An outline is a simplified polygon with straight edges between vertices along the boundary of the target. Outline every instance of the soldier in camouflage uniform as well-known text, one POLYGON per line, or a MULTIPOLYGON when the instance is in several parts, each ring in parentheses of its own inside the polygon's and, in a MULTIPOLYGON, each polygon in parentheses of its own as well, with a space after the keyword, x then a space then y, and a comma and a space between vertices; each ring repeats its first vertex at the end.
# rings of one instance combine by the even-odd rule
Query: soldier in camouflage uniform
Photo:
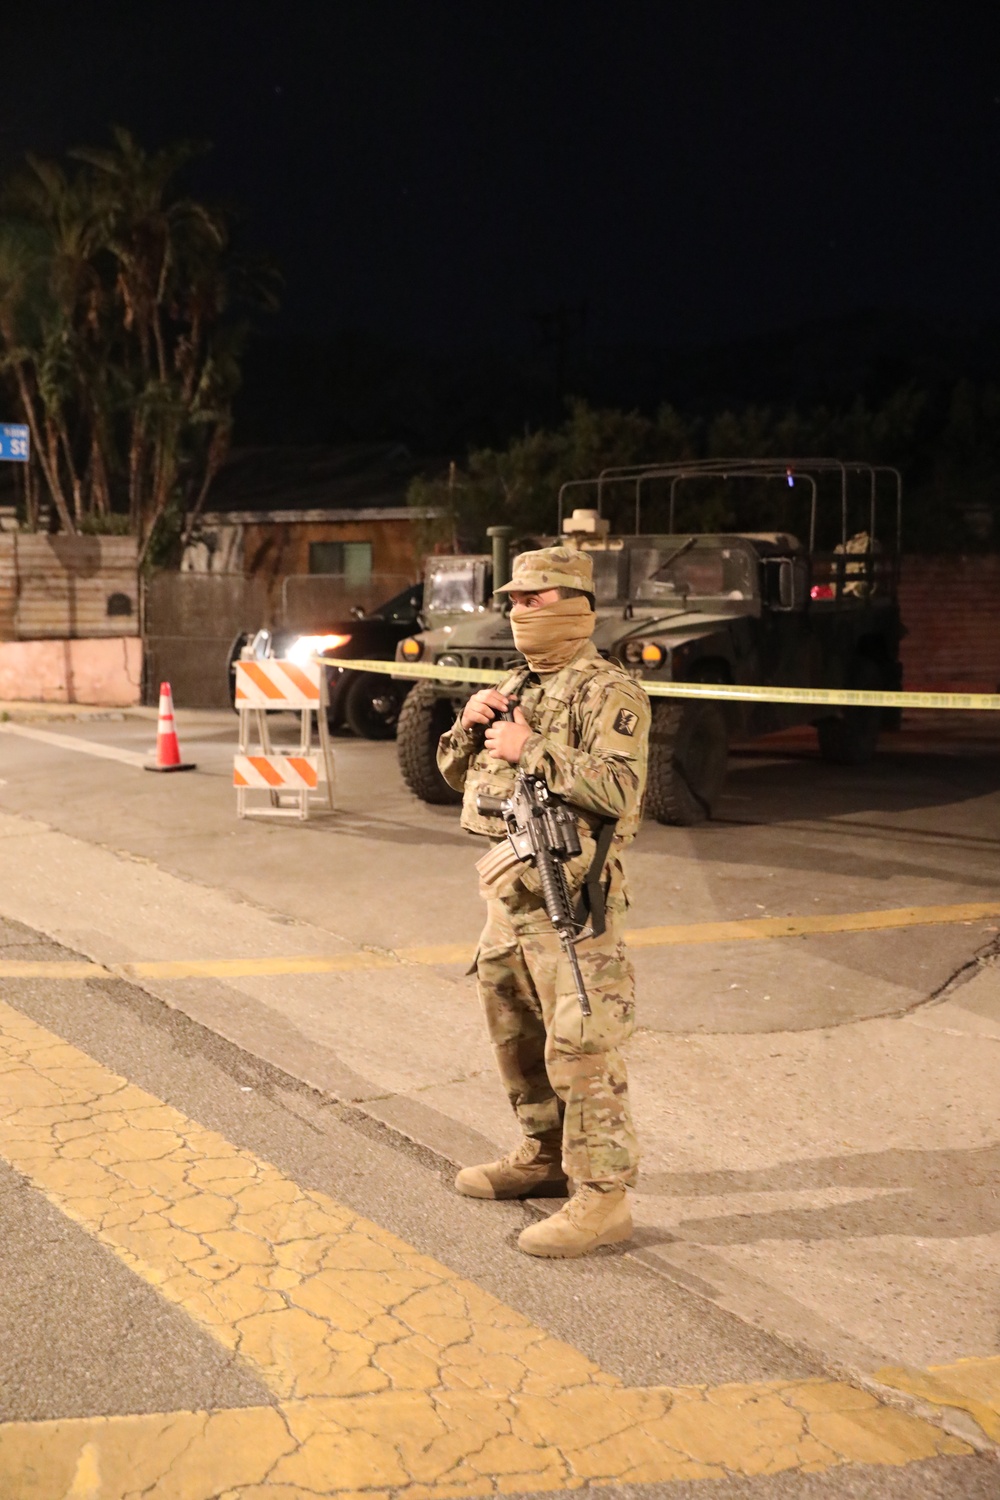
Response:
POLYGON ((565 866, 571 897, 576 898, 591 866, 600 829, 611 819, 615 830, 603 873, 607 925, 603 936, 583 936, 576 949, 593 1014, 583 1016, 568 963, 547 915, 535 867, 523 863, 496 874, 497 859, 480 860, 487 916, 476 960, 479 989, 499 1071, 524 1136, 519 1146, 499 1161, 463 1169, 455 1180, 460 1193, 492 1199, 564 1194, 571 1178, 577 1190, 562 1211, 522 1232, 519 1247, 537 1256, 568 1257, 630 1238, 632 1227, 626 1189, 636 1181, 638 1150, 629 1107, 622 1047, 634 1026, 633 972, 622 942, 628 898, 621 856, 638 829, 645 780, 650 712, 646 693, 620 668, 602 659, 590 641, 595 624, 591 556, 569 546, 519 554, 509 586, 513 640, 528 662, 498 687, 475 693, 438 748, 438 765, 449 784, 464 792, 462 826, 501 844, 502 824, 477 810, 476 796, 506 797, 519 769, 538 775, 575 810, 583 853, 565 866), (516 699, 515 723, 496 717, 516 699))

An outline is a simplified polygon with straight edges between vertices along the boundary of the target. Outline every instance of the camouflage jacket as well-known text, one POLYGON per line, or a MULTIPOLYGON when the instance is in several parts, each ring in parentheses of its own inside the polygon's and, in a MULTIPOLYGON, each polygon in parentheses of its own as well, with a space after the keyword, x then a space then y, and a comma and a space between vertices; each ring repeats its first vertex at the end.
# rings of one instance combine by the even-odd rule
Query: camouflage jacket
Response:
MULTIPOLYGON (((627 901, 619 854, 638 832, 646 775, 650 713, 649 700, 643 689, 618 666, 604 660, 588 640, 565 668, 540 678, 522 666, 498 686, 503 694, 516 696, 533 732, 525 744, 517 767, 491 757, 484 747, 482 734, 463 730, 460 718, 438 743, 437 763, 447 783, 463 793, 462 827, 497 840, 504 832, 497 819, 477 812, 476 797, 481 794, 504 798, 512 790, 517 771, 524 770, 542 777, 551 791, 565 799, 576 810, 583 854, 565 866, 571 889, 579 886, 592 861, 597 831, 606 819, 617 819, 609 865, 608 912, 623 911, 627 901)), ((537 907, 539 898, 536 872, 525 867, 505 902, 513 910, 537 907)))

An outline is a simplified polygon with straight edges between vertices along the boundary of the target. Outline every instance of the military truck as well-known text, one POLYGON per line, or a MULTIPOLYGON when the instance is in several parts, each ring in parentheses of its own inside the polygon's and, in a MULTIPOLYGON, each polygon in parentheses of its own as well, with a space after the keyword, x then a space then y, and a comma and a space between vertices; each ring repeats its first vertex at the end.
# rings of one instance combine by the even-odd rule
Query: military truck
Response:
MULTIPOLYGON (((594 565, 597 649, 641 681, 898 690, 901 684, 898 590, 902 485, 897 469, 831 459, 748 459, 703 461, 612 470, 562 486, 558 506, 558 539, 589 551, 594 565), (678 526, 678 511, 702 512, 711 504, 752 523, 712 534, 678 526), (789 529, 755 530, 752 521, 769 489, 767 513, 789 516, 789 529), (610 519, 627 509, 633 531, 611 530, 610 519), (652 511, 663 530, 643 530, 643 516, 652 511)), ((839 765, 861 765, 873 756, 880 730, 898 722, 898 712, 868 707, 827 708, 787 702, 731 702, 653 697, 646 813, 664 823, 690 825, 712 816, 724 787, 729 744, 798 724, 814 724, 822 757, 839 765)), ((505 671, 519 664, 503 601, 438 620, 427 618, 428 628, 401 641, 396 659, 505 671)), ((432 804, 458 800, 436 769, 435 744, 474 687, 441 681, 421 681, 408 696, 399 717, 397 744, 401 773, 412 793, 432 804)), ((500 583, 510 578, 509 528, 494 527, 493 575, 500 583)))

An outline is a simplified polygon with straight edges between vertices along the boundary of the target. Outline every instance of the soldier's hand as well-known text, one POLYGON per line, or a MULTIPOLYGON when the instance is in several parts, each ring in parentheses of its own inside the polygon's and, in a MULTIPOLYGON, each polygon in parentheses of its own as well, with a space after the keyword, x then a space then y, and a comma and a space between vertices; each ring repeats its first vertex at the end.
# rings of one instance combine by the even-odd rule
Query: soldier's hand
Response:
POLYGON ((472 695, 462 712, 461 724, 464 729, 468 730, 477 725, 491 725, 497 713, 505 711, 508 706, 508 699, 493 688, 485 688, 472 695))
POLYGON ((533 732, 519 706, 514 708, 514 722, 504 721, 496 721, 487 728, 485 736, 486 749, 494 758, 506 760, 513 765, 518 764, 525 742, 533 732))

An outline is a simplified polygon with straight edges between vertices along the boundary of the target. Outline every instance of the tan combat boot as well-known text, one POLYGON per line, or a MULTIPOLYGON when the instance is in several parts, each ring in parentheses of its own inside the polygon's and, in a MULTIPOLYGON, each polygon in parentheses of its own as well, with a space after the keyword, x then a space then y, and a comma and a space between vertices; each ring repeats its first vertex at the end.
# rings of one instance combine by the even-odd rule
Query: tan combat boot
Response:
POLYGON ((561 1164, 561 1133, 540 1137, 527 1137, 514 1149, 497 1161, 465 1168, 456 1175, 455 1186, 460 1194, 482 1199, 510 1199, 514 1198, 563 1196, 567 1189, 567 1180, 561 1164))
POLYGON ((624 1242, 632 1237, 632 1220, 626 1189, 619 1186, 604 1192, 593 1184, 583 1183, 565 1206, 552 1216, 528 1227, 519 1236, 518 1245, 521 1250, 532 1255, 553 1258, 576 1258, 602 1246, 624 1242))

